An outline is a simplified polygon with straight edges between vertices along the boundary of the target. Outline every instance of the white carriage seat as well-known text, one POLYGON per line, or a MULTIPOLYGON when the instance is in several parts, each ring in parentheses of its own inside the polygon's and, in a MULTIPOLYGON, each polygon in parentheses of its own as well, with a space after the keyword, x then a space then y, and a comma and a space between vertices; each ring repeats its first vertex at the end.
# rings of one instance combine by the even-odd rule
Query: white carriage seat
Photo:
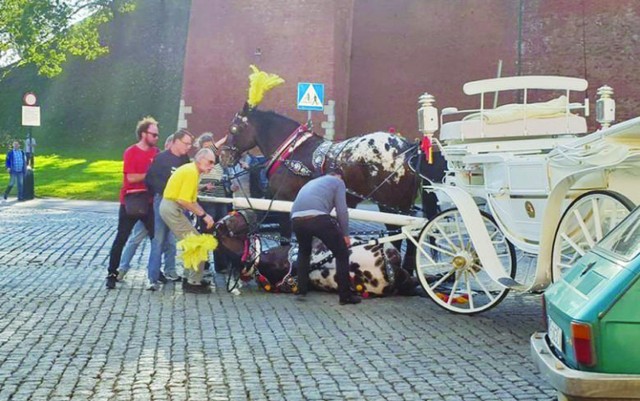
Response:
POLYGON ((567 96, 561 96, 547 102, 524 104, 507 104, 494 109, 485 110, 468 115, 463 120, 443 123, 440 135, 440 141, 469 140, 530 136, 545 136, 565 134, 581 134, 587 132, 586 118, 567 112, 567 96))

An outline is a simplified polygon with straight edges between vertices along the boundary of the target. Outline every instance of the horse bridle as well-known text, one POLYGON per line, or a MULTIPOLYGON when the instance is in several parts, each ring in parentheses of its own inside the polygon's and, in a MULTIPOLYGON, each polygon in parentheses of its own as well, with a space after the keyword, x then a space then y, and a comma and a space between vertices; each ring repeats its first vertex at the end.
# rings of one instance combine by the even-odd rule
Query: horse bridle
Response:
POLYGON ((245 116, 239 113, 236 113, 229 128, 229 133, 232 135, 236 135, 246 128, 248 125, 248 117, 245 116))

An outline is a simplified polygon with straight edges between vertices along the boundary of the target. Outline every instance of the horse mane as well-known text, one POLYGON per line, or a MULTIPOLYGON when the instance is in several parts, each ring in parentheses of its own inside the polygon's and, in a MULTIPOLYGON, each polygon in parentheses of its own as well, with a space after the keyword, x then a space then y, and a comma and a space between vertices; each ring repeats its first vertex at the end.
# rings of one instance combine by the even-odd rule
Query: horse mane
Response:
POLYGON ((292 125, 293 127, 297 127, 301 125, 301 124, 294 120, 288 117, 282 115, 270 110, 266 111, 259 110, 254 108, 249 113, 251 119, 255 120, 255 125, 261 127, 261 129, 265 131, 269 131, 273 126, 279 125, 283 126, 288 125, 292 125))

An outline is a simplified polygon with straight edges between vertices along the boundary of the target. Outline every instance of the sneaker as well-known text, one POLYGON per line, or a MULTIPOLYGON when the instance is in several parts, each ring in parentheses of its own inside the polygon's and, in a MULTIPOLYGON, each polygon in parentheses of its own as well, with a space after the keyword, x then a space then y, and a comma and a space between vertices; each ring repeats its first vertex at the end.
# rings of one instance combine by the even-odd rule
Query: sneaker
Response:
MULTIPOLYGON (((200 283, 204 286, 211 286, 212 284, 212 282, 208 280, 204 279, 202 279, 200 283)), ((188 283, 188 281, 186 277, 182 277, 182 283, 183 285, 188 283)))
POLYGON ((3 200, 7 201, 5 200, 7 200, 7 196, 8 196, 6 192, 3 196, 3 200))
POLYGON ((207 286, 203 285, 197 285, 186 282, 183 282, 182 286, 183 290, 186 293, 203 294, 210 294, 211 292, 211 288, 207 286))
POLYGON ((150 291, 155 291, 159 289, 159 285, 160 284, 149 281, 147 286, 146 289, 150 291))
POLYGON ((356 295, 350 295, 348 298, 342 299, 339 300, 340 305, 355 304, 359 304, 361 301, 361 297, 360 297, 356 295))
POLYGON ((115 289, 116 285, 116 282, 117 278, 115 274, 109 274, 106 279, 106 288, 109 289, 115 289))
POLYGON ((174 272, 172 272, 164 274, 165 279, 170 281, 177 282, 181 280, 181 278, 178 274, 174 272))
POLYGON ((128 272, 128 270, 120 270, 118 272, 116 280, 119 282, 125 281, 124 280, 124 278, 128 272))
POLYGON ((161 272, 160 272, 158 281, 163 284, 166 284, 168 281, 164 274, 161 272))

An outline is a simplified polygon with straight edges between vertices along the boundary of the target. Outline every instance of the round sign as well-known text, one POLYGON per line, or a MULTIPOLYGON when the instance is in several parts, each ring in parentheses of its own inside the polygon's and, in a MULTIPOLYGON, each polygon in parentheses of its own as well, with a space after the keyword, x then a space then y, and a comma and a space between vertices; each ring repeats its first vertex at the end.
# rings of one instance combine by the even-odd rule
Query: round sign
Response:
POLYGON ((37 100, 37 98, 35 94, 31 92, 27 92, 23 97, 23 101, 25 105, 32 106, 36 104, 37 100))

